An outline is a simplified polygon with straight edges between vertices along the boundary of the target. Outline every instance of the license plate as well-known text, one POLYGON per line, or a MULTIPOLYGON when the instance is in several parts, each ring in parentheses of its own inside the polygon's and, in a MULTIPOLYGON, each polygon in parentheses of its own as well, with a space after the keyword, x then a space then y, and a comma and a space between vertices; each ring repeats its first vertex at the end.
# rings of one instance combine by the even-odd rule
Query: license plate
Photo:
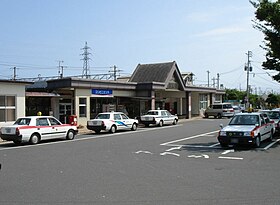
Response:
POLYGON ((238 143, 238 139, 231 139, 231 143, 238 143))
POLYGON ((6 128, 6 133, 10 134, 11 132, 11 128, 6 128))

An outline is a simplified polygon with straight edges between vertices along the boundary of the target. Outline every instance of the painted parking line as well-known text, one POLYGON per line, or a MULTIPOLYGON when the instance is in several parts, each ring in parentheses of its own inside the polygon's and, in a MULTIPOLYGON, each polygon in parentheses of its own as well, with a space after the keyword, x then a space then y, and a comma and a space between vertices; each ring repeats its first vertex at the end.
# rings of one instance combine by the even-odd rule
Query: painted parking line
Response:
POLYGON ((217 158, 222 159, 238 160, 243 160, 243 158, 239 157, 227 157, 221 156, 217 158))
POLYGON ((271 143, 262 149, 267 150, 274 145, 280 141, 280 139, 277 139, 277 140, 271 143))
MULTIPOLYGON (((220 131, 218 130, 210 132, 197 135, 189 137, 176 140, 167 142, 160 144, 160 145, 164 146, 168 145, 167 146, 171 144, 183 141, 197 138, 202 137, 206 137, 210 134, 216 133, 220 131)), ((181 146, 180 144, 179 146, 181 146)), ((206 147, 205 145, 204 147, 206 147)))

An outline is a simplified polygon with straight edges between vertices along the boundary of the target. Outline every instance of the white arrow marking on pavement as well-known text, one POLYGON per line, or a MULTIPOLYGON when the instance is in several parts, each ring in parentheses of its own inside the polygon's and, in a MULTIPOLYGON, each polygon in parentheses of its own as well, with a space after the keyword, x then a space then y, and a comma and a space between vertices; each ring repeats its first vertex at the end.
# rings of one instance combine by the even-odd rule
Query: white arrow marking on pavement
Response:
POLYGON ((141 150, 134 153, 138 154, 141 153, 150 154, 154 154, 148 151, 143 151, 141 150))
POLYGON ((164 152, 159 155, 165 156, 163 155, 173 155, 179 157, 180 155, 175 153, 169 152, 164 152))
POLYGON ((232 150, 227 150, 220 154, 224 155, 229 153, 234 152, 233 148, 232 150))
POLYGON ((174 147, 167 150, 166 151, 168 152, 174 150, 179 150, 183 147, 181 146, 177 147, 174 147))
POLYGON ((203 156, 192 155, 187 156, 190 158, 201 158, 203 156))

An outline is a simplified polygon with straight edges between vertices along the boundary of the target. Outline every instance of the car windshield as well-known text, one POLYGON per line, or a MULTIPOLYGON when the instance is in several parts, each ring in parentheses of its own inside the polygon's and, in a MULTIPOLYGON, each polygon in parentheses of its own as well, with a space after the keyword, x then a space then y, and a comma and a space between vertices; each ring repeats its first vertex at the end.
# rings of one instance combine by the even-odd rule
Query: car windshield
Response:
POLYGON ((95 119, 110 119, 110 114, 98 114, 95 119))
POLYGON ((31 120, 30 118, 20 118, 16 120, 14 124, 15 125, 29 125, 31 120))
POLYGON ((148 110, 147 115, 158 115, 158 111, 149 111, 148 110))
POLYGON ((230 122, 229 125, 253 125, 258 124, 258 116, 256 115, 235 115, 230 122))
POLYGON ((224 109, 228 109, 232 108, 232 105, 230 104, 224 104, 223 107, 224 109))
POLYGON ((279 112, 269 112, 267 113, 270 118, 273 119, 279 119, 280 117, 280 116, 279 112))

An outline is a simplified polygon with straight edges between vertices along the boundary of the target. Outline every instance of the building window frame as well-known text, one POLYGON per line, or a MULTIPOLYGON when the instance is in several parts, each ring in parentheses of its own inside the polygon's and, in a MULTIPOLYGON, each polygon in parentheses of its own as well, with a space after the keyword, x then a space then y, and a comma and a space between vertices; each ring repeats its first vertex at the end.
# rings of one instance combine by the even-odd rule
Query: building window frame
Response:
POLYGON ((79 117, 87 117, 87 98, 83 97, 80 97, 79 100, 79 117))
POLYGON ((14 95, 0 95, 0 122, 6 122, 15 121, 16 119, 16 109, 17 111, 16 104, 16 96, 14 95))

